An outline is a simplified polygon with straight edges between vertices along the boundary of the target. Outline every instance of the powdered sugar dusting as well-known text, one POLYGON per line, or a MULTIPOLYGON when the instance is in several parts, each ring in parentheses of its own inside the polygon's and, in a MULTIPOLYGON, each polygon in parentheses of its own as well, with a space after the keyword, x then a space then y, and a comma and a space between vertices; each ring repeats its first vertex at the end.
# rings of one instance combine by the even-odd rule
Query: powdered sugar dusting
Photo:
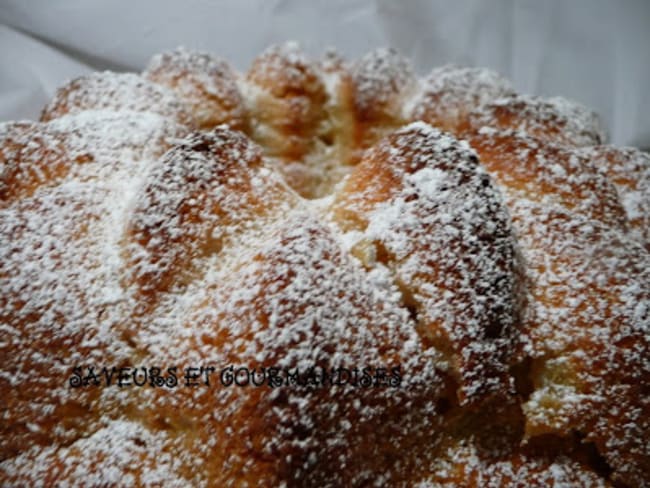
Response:
POLYGON ((112 178, 118 168, 137 170, 139 161, 156 158, 187 133, 185 127, 154 113, 124 111, 116 112, 108 110, 100 111, 89 110, 77 114, 64 116, 47 123, 7 123, 0 130, 0 140, 2 144, 0 175, 0 191, 5 201, 11 201, 17 198, 31 195, 38 187, 56 184, 73 175, 84 180, 112 178), (130 162, 134 162, 134 167, 127 168, 130 162))
POLYGON ((220 251, 225 241, 255 225, 255 218, 260 219, 266 213, 283 211, 282 200, 290 201, 292 195, 274 175, 266 170, 258 171, 262 163, 260 150, 240 134, 221 126, 212 132, 194 134, 166 154, 154 165, 135 207, 129 223, 126 249, 128 264, 128 280, 137 283, 140 290, 145 296, 170 290, 174 282, 183 283, 192 279, 191 260, 220 251))
POLYGON ((212 473, 212 482, 225 483, 250 462, 249 436, 261 436, 260 456, 273 456, 277 462, 250 470, 252 475, 279 482, 282 475, 305 484, 325 480, 339 484, 355 484, 364 479, 364 468, 375 475, 378 469, 387 469, 387 480, 396 475, 366 453, 376 443, 372 439, 389 429, 394 437, 393 456, 401 456, 399 445, 418 432, 430 432, 438 423, 435 404, 444 395, 442 387, 446 366, 434 350, 425 350, 406 311, 396 300, 398 295, 392 289, 373 286, 378 281, 340 250, 336 236, 315 217, 297 208, 278 221, 266 220, 263 228, 246 234, 246 248, 224 262, 225 249, 213 250, 221 264, 185 288, 170 290, 175 297, 142 318, 134 341, 148 353, 151 361, 170 360, 179 364, 238 365, 306 369, 315 366, 327 371, 343 367, 401 367, 408 387, 402 390, 332 387, 314 390, 295 388, 275 392, 264 389, 221 388, 194 390, 191 394, 162 392, 149 397, 142 407, 144 418, 164 414, 164 422, 177 431, 187 417, 202 425, 190 450, 208 465, 206 473, 196 473, 197 480, 212 473), (323 469, 328 465, 323 460, 337 460, 340 450, 356 443, 357 439, 367 439, 363 453, 351 454, 349 467, 334 473, 323 469), (260 418, 259 427, 246 422, 251 417, 260 418), (392 421, 385 417, 387 412, 399 412, 392 421), (209 439, 221 448, 216 455, 209 439), (174 324, 163 331, 161 324, 174 324), (338 412, 347 412, 343 419, 338 412))
POLYGON ((243 100, 236 83, 236 74, 228 63, 205 52, 191 51, 181 47, 173 51, 158 54, 153 57, 143 74, 148 79, 168 87, 176 93, 188 106, 199 127, 208 129, 224 123, 236 129, 243 129, 246 124, 246 113, 243 100))
POLYGON ((423 82, 423 87, 417 96, 413 97, 409 105, 405 105, 406 118, 425 121, 431 124, 452 132, 456 132, 468 113, 485 104, 503 97, 514 95, 514 90, 509 82, 493 71, 481 68, 467 68, 450 65, 446 65, 432 70, 423 82))
POLYGON ((0 123, 0 332, 0 393, 5 405, 0 426, 0 481, 6 485, 271 486, 456 486, 461 485, 604 486, 611 482, 643 487, 648 481, 650 398, 646 391, 650 374, 650 262, 646 248, 648 156, 633 150, 597 146, 605 137, 595 115, 570 101, 517 96, 507 81, 487 70, 445 66, 418 81, 409 62, 392 49, 379 49, 352 63, 333 55, 314 62, 291 42, 260 54, 245 77, 211 54, 179 49, 154 57, 144 75, 99 72, 67 83, 44 110, 42 121, 0 123), (227 365, 253 370, 250 382, 283 367, 331 374, 339 368, 373 372, 400 385, 314 384, 224 386, 220 372, 227 365), (176 367, 177 387, 71 387, 67 381, 74 366, 176 367), (184 386, 187 367, 200 367, 199 382, 214 368, 209 385, 184 386), (432 127, 427 121, 468 137, 468 143, 432 127), (189 126, 211 129, 190 133, 189 126))
POLYGON ((612 146, 597 146, 583 149, 583 154, 612 181, 619 193, 621 201, 630 224, 632 237, 636 238, 650 253, 650 155, 633 148, 619 148, 612 146))
POLYGON ((353 66, 352 73, 357 94, 355 99, 357 110, 363 117, 376 118, 373 114, 387 112, 398 111, 398 104, 402 101, 403 97, 415 90, 416 80, 411 63, 392 48, 383 48, 370 52, 363 57, 353 66))
POLYGON ((468 118, 469 128, 475 131, 484 126, 523 131, 543 141, 552 142, 575 147, 589 146, 604 143, 607 138, 598 115, 580 104, 560 97, 545 99, 529 96, 518 95, 499 99, 475 110, 468 118))
POLYGON ((87 438, 81 439, 70 446, 60 447, 49 447, 42 450, 32 449, 3 465, 1 469, 17 484, 32 484, 36 479, 45 484, 53 483, 58 479, 65 479, 69 485, 115 486, 122 485, 153 487, 159 486, 186 487, 189 481, 178 476, 179 461, 170 453, 165 451, 171 443, 164 432, 150 432, 137 423, 116 420, 87 438))
POLYGON ((523 132, 497 130, 484 127, 478 133, 469 137, 470 144, 479 152, 482 163, 509 196, 538 201, 546 205, 561 205, 575 212, 603 222, 623 230, 627 227, 625 213, 615 188, 590 160, 574 149, 544 142, 523 132))
POLYGON ((619 232, 596 222, 558 208, 544 206, 521 199, 510 202, 515 230, 519 237, 530 288, 532 308, 525 329, 529 330, 533 356, 538 362, 532 379, 536 388, 523 409, 527 416, 527 435, 532 436, 576 429, 597 445, 600 452, 615 470, 615 478, 641 484, 644 478, 643 463, 650 455, 650 448, 645 440, 650 434, 650 397, 642 393, 650 367, 650 258, 639 245, 629 241, 619 232))
POLYGON ((503 375, 511 355, 517 314, 516 284, 513 242, 508 231, 508 218, 488 177, 477 164, 475 153, 466 145, 419 121, 399 130, 368 153, 334 204, 334 216, 344 227, 362 231, 359 252, 363 261, 371 268, 377 260, 391 268, 408 304, 415 309, 420 331, 435 343, 454 350, 462 386, 459 394, 464 398, 501 388, 508 389, 508 379, 503 375))
POLYGON ((130 73, 116 73, 107 71, 90 74, 71 81, 59 89, 53 99, 43 110, 41 117, 41 121, 48 121, 66 114, 73 114, 88 110, 128 110, 140 112, 152 112, 172 119, 183 124, 191 125, 192 121, 191 117, 182 103, 171 91, 161 86, 148 81, 138 75, 130 73))
POLYGON ((568 487, 572 486, 607 487, 608 483, 579 463, 566 456, 559 456, 555 459, 516 453, 495 458, 493 453, 482 452, 480 447, 470 442, 461 442, 449 448, 434 465, 432 470, 434 474, 429 478, 413 485, 418 488, 431 488, 456 487, 470 479, 476 486, 489 487, 516 486, 525 480, 525 486, 534 487, 568 487))

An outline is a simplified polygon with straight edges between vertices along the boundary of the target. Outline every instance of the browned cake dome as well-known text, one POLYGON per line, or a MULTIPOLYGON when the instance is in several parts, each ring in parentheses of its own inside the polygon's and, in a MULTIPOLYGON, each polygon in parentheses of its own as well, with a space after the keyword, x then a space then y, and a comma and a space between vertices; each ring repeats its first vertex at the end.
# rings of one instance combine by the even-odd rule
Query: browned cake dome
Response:
POLYGON ((1 486, 413 486, 421 487, 548 486, 650 486, 650 156, 635 149, 608 146, 597 115, 571 101, 518 95, 506 80, 489 70, 444 66, 419 79, 409 62, 392 49, 379 49, 352 63, 332 53, 313 61, 292 42, 265 50, 244 75, 213 55, 181 49, 155 56, 143 74, 101 72, 78 78, 61 87, 39 120, 0 123, 0 482, 1 486))

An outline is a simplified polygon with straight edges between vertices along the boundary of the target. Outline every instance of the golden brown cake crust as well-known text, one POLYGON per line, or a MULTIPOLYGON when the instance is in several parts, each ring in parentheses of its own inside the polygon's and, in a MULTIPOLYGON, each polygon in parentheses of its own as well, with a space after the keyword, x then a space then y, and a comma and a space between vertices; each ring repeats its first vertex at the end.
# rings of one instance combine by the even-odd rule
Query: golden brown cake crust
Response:
POLYGON ((419 486, 650 486, 650 212, 648 155, 634 149, 608 146, 597 116, 572 101, 517 95, 506 79, 484 69, 444 66, 419 79, 409 61, 392 49, 378 49, 352 63, 332 53, 313 60, 293 42, 266 49, 243 74, 211 54, 180 49, 156 55, 142 74, 94 73, 66 83, 42 112, 41 120, 0 123, 0 358, 0 484, 10 486, 419 486))
POLYGON ((209 129, 225 123, 235 130, 244 130, 248 122, 243 99, 237 86, 236 73, 226 61, 215 58, 208 53, 191 51, 183 48, 179 48, 173 51, 162 53, 153 57, 143 74, 145 78, 173 90, 187 105, 198 128, 209 129))
POLYGON ((94 73, 75 79, 60 88, 50 102, 43 110, 41 114, 41 121, 46 122, 68 114, 73 114, 89 110, 111 110, 116 111, 125 110, 155 113, 186 125, 194 125, 195 122, 185 106, 173 92, 160 85, 151 82, 134 73, 114 73, 106 71, 94 73))
POLYGON ((335 197, 332 210, 335 220, 355 241, 350 249, 369 268, 387 268, 415 317, 420 333, 440 350, 448 354, 460 384, 459 397, 463 401, 510 389, 507 370, 516 353, 518 333, 514 330, 519 314, 517 267, 507 214, 489 177, 479 165, 476 155, 467 145, 423 123, 413 123, 395 132, 368 151, 335 197))

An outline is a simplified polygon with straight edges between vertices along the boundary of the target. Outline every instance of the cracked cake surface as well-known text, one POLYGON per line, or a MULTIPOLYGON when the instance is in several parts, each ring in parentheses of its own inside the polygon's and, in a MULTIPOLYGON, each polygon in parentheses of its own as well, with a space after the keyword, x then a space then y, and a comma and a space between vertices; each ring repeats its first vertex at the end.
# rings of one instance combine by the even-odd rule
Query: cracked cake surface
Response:
POLYGON ((466 486, 650 486, 650 157, 637 149, 611 146, 596 114, 572 101, 517 94, 508 81, 490 70, 446 65, 418 78, 410 62, 393 49, 378 49, 352 62, 330 52, 315 60, 293 42, 267 48, 243 74, 215 55, 181 48, 154 56, 142 74, 99 72, 67 82, 43 109, 40 120, 0 122, 0 478, 2 486, 466 486))

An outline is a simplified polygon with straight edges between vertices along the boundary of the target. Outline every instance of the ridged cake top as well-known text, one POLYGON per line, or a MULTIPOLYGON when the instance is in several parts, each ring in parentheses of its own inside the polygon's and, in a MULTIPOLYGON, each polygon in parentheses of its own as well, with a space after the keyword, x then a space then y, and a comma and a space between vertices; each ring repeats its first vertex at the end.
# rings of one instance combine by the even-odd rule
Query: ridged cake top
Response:
POLYGON ((44 109, 41 120, 0 123, 0 355, 6 359, 0 367, 0 484, 174 486, 472 486, 501 485, 644 486, 650 483, 650 394, 650 240, 647 232, 650 159, 640 151, 603 145, 605 137, 596 116, 573 102, 518 95, 502 77, 484 69, 444 66, 419 80, 410 63, 392 49, 379 49, 351 63, 333 54, 313 61, 293 43, 267 49, 244 75, 213 55, 180 48, 154 57, 143 74, 96 73, 68 82, 44 109))

